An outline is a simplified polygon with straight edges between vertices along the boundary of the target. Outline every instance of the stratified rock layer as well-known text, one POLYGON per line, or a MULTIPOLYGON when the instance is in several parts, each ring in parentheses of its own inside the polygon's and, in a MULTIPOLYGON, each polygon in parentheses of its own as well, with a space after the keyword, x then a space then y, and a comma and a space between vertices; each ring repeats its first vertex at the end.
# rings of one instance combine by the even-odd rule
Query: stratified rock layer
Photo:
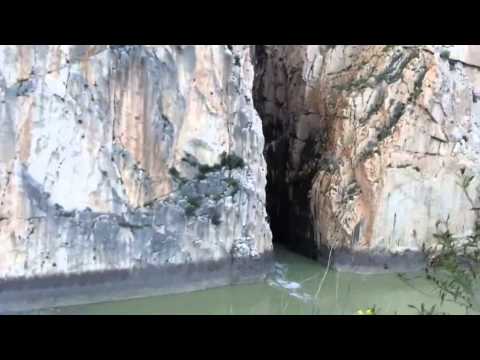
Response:
MULTIPOLYGON (((368 271, 414 268, 421 264, 421 248, 435 243, 434 234, 448 226, 451 232, 460 237, 470 235, 478 218, 478 201, 480 162, 480 46, 376 46, 260 46, 256 51, 255 103, 263 120, 267 140, 265 154, 269 164, 284 164, 279 170, 269 168, 268 206, 273 208, 272 215, 288 211, 281 216, 292 220, 282 232, 288 232, 290 244, 313 256, 320 252, 325 258, 334 247, 337 267, 368 271), (288 203, 279 204, 272 200, 275 196, 284 198, 288 203)), ((271 219, 274 235, 278 229, 278 219, 271 219)))
MULTIPOLYGON (((0 46, 0 310, 33 306, 43 302, 39 299, 31 304, 15 303, 14 292, 22 286, 13 284, 46 282, 68 276, 75 279, 90 275, 103 282, 101 274, 121 273, 124 281, 131 272, 156 271, 166 266, 181 269, 183 264, 190 269, 171 289, 153 281, 148 287, 176 291, 231 283, 247 278, 257 278, 266 272, 266 267, 259 265, 271 252, 271 236, 265 212, 265 180, 266 168, 262 152, 264 145, 261 122, 253 106, 252 94, 253 71, 250 48, 245 46, 0 46), (222 272, 213 280, 208 265, 202 272, 211 282, 201 281, 202 276, 193 275, 200 264, 222 264, 222 272), (252 263, 255 271, 248 270, 252 263)), ((74 286, 73 280, 56 286, 74 286)), ((123 298, 130 294, 120 285, 123 298)), ((50 305, 66 302, 59 297, 50 305)), ((96 295, 92 294, 86 301, 94 301, 96 295)))

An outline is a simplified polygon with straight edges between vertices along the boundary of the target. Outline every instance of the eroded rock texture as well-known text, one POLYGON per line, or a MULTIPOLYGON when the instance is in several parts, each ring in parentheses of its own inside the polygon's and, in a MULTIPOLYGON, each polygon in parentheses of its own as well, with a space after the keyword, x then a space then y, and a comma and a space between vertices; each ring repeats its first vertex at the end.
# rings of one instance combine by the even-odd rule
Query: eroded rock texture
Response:
POLYGON ((409 261, 415 262, 423 244, 430 245, 436 232, 448 222, 449 230, 461 237, 471 232, 478 217, 478 201, 480 161, 480 46, 377 46, 277 46, 256 47, 255 103, 263 120, 266 139, 265 155, 269 165, 268 203, 273 218, 272 227, 275 236, 279 230, 288 234, 290 244, 310 255, 329 254, 329 248, 335 248, 337 266, 347 265, 360 270, 407 266, 409 261), (276 202, 281 196, 287 203, 276 202), (291 221, 282 223, 282 217, 291 221))
POLYGON ((264 207, 266 166, 262 154, 264 142, 260 120, 253 106, 252 93, 253 71, 249 46, 0 46, 0 278, 4 280, 125 269, 135 269, 161 265, 257 259, 271 251, 271 236, 264 207))

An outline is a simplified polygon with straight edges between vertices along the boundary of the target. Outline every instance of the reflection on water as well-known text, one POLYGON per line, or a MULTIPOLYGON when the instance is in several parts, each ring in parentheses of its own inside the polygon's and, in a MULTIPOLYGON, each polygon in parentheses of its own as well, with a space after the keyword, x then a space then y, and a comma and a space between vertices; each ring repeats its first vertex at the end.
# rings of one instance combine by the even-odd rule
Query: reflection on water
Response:
MULTIPOLYGON (((292 314, 299 315, 322 314, 355 314, 357 310, 375 306, 379 314, 414 314, 415 310, 408 307, 409 303, 418 306, 422 303, 429 307, 440 302, 435 296, 431 284, 420 276, 413 276, 413 280, 406 282, 395 274, 364 275, 329 271, 324 278, 325 269, 318 263, 279 248, 276 252, 276 262, 274 271, 264 283, 224 287, 183 294, 152 297, 138 299, 52 309, 40 313, 83 314, 258 314, 292 314)), ((453 314, 464 314, 464 310, 455 304, 446 304, 439 310, 453 314)))

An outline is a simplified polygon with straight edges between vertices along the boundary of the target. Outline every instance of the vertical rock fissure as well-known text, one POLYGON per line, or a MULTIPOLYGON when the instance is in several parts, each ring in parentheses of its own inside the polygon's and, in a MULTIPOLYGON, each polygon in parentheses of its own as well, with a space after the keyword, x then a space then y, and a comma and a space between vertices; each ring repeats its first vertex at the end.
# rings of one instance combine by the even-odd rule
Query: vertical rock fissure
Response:
POLYGON ((272 232, 274 245, 280 244, 296 252, 309 257, 317 258, 317 251, 310 211, 309 192, 314 174, 308 171, 308 164, 316 157, 315 142, 315 135, 311 132, 307 135, 299 133, 295 127, 299 116, 320 116, 317 111, 313 112, 306 108, 302 112, 297 111, 298 104, 304 100, 296 98, 300 92, 291 92, 295 98, 289 98, 289 91, 299 85, 305 86, 300 72, 291 68, 285 63, 281 53, 282 45, 276 48, 263 45, 256 45, 254 58, 255 76, 253 92, 254 105, 261 118, 265 140, 264 155, 267 165, 266 206, 272 232))

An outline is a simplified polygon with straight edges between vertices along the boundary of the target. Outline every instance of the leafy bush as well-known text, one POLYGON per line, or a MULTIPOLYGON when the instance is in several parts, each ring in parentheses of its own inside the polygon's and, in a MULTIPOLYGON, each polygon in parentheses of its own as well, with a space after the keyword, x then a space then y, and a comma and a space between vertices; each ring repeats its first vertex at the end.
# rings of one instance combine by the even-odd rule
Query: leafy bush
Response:
POLYGON ((480 226, 476 224, 474 234, 460 241, 454 237, 452 233, 448 230, 433 235, 438 241, 438 245, 435 249, 431 249, 426 252, 429 260, 429 265, 425 270, 427 279, 431 281, 436 286, 442 305, 445 300, 452 301, 464 307, 467 312, 475 306, 475 294, 474 289, 478 273, 478 266, 480 263, 480 251, 479 247, 480 231, 480 226))
POLYGON ((466 191, 474 178, 474 176, 463 176, 461 182, 459 184, 462 188, 465 192, 466 191))
POLYGON ((226 181, 227 185, 232 188, 232 193, 230 194, 235 195, 237 193, 240 187, 240 186, 237 180, 233 178, 228 178, 226 181))
POLYGON ((173 179, 182 185, 186 183, 187 181, 187 179, 181 176, 179 172, 175 167, 171 167, 169 170, 169 174, 173 177, 173 179))
POLYGON ((441 51, 440 56, 442 59, 447 60, 450 58, 450 51, 445 49, 441 51))
POLYGON ((221 156, 221 161, 220 163, 222 167, 226 167, 229 169, 242 168, 246 165, 245 164, 244 160, 240 157, 234 154, 231 154, 227 155, 224 151, 221 156))
POLYGON ((187 205, 185 209, 185 214, 189 217, 194 215, 196 210, 201 206, 201 198, 199 197, 191 197, 187 199, 187 205))
POLYGON ((220 164, 216 164, 211 166, 203 164, 201 165, 199 165, 199 172, 202 174, 206 174, 210 172, 214 172, 220 170, 221 168, 220 164))
POLYGON ((180 177, 180 173, 179 172, 175 167, 171 167, 169 170, 169 174, 173 177, 175 178, 179 178, 180 177))
POLYGON ((441 315, 439 314, 445 315, 444 313, 440 313, 436 312, 436 305, 433 305, 430 309, 426 308, 424 303, 422 303, 419 308, 413 305, 408 305, 408 307, 415 309, 417 313, 417 315, 441 315))

